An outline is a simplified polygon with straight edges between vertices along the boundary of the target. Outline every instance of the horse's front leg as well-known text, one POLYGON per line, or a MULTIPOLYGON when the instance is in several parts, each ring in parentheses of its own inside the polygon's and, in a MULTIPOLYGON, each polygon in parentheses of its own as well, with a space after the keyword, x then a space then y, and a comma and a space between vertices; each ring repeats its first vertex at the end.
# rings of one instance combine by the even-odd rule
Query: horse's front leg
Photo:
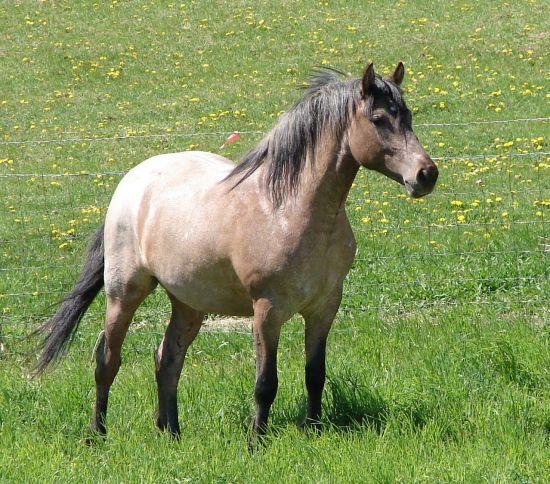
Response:
POLYGON ((308 312, 303 313, 305 324, 305 349, 306 355, 305 376, 307 392, 307 412, 304 427, 312 427, 319 431, 322 408, 322 394, 324 387, 326 375, 325 367, 326 345, 327 337, 340 304, 342 295, 342 288, 338 287, 330 296, 308 312))
POLYGON ((288 315, 273 305, 270 300, 261 298, 254 302, 254 337, 256 349, 256 374, 255 391, 256 413, 253 425, 253 434, 249 441, 249 450, 254 450, 258 441, 258 437, 265 434, 270 408, 276 396, 278 384, 277 367, 277 351, 280 333, 282 324, 288 319, 288 315))
POLYGON ((192 309, 170 296, 172 304, 172 315, 163 339, 155 356, 156 376, 158 391, 158 414, 157 425, 160 430, 166 430, 174 436, 178 436, 180 432, 177 405, 177 388, 187 349, 198 333, 205 315, 192 309))

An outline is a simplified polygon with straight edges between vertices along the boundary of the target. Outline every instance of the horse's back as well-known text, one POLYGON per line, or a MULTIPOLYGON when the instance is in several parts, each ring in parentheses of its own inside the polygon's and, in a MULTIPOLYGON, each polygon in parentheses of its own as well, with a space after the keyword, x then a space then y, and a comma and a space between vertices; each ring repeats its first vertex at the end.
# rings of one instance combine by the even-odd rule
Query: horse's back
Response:
POLYGON ((116 224, 133 223, 137 229, 153 199, 174 196, 188 198, 212 189, 227 176, 235 165, 223 157, 210 153, 192 151, 186 152, 157 155, 144 161, 133 168, 125 175, 117 187, 110 203, 107 215, 107 225, 116 224))
POLYGON ((117 190, 126 185, 152 185, 174 180, 181 185, 186 179, 199 181, 203 184, 213 184, 222 179, 235 167, 234 163, 224 157, 211 153, 196 151, 163 154, 152 157, 142 162, 130 170, 122 180, 117 190))

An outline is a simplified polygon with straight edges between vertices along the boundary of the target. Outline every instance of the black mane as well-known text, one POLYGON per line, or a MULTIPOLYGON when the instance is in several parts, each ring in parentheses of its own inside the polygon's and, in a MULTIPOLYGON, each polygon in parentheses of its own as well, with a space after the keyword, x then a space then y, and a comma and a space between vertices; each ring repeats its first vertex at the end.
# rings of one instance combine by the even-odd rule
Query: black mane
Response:
MULTIPOLYGON (((313 155, 323 129, 331 129, 340 140, 348 125, 350 117, 354 115, 361 100, 360 86, 361 79, 351 78, 341 71, 331 68, 318 68, 309 80, 302 95, 290 110, 283 114, 269 133, 243 157, 241 161, 225 179, 239 177, 235 187, 252 175, 263 163, 269 163, 267 181, 274 204, 278 207, 288 194, 295 194, 298 188, 300 175, 308 154, 313 155)), ((398 106, 402 106, 403 102, 399 88, 394 84, 376 75, 374 92, 367 100, 365 114, 369 117, 375 98, 379 96, 391 97, 398 106)))

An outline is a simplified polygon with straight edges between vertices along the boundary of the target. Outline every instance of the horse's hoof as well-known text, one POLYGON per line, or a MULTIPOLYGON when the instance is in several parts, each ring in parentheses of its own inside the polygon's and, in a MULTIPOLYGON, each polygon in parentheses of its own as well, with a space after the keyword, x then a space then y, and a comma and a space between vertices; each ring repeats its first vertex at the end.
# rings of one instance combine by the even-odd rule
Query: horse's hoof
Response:
POLYGON ((166 430, 172 439, 176 441, 180 441, 181 437, 181 434, 179 429, 173 430, 169 428, 166 430))
POLYGON ((255 431, 252 431, 248 439, 248 449, 251 454, 255 453, 266 448, 266 437, 264 433, 259 433, 255 431))
POLYGON ((322 423, 317 420, 306 419, 305 421, 298 425, 298 429, 305 434, 319 436, 322 434, 322 423))
POLYGON ((181 440, 180 439, 181 433, 179 427, 173 428, 168 424, 163 422, 162 423, 160 419, 157 419, 157 427, 159 431, 163 434, 167 434, 172 438, 177 441, 181 440))
POLYGON ((260 450, 265 447, 265 444, 261 438, 257 435, 251 435, 248 440, 248 450, 250 454, 254 454, 260 450))
POLYGON ((89 435, 85 437, 84 441, 85 445, 90 446, 98 444, 104 442, 106 439, 106 433, 102 433, 97 431, 92 431, 89 435))

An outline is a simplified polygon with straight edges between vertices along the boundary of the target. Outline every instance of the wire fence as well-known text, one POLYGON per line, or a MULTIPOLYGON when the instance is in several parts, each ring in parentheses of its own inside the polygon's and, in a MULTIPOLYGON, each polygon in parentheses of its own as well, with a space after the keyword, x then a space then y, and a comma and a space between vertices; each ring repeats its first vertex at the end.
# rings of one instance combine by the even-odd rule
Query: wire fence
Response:
MULTIPOLYGON (((123 135, 76 137, 69 138, 10 140, 0 140, 0 146, 5 145, 23 145, 65 143, 104 142, 136 140, 166 139, 175 138, 213 137, 228 136, 231 132, 225 131, 182 133, 174 133, 172 128, 165 128, 163 133, 143 134, 127 134, 123 135)), ((550 117, 536 117, 534 118, 522 118, 502 120, 473 121, 449 123, 423 123, 415 124, 414 127, 461 127, 485 125, 497 125, 517 123, 544 122, 549 121, 550 117)), ((251 134, 256 135, 261 135, 266 133, 264 131, 252 130, 243 130, 238 133, 247 135, 251 134)))
MULTIPOLYGON (((99 177, 120 176, 126 174, 128 170, 123 170, 121 171, 91 172, 65 173, 0 173, 0 178, 54 178, 77 177, 99 177)), ((542 151, 537 151, 535 152, 496 154, 482 154, 467 156, 465 156, 432 157, 433 161, 449 161, 453 160, 457 161, 478 160, 493 158, 514 158, 537 157, 546 156, 550 155, 550 152, 542 151)))
MULTIPOLYGON (((550 153, 542 141, 535 149, 524 146, 516 152, 500 152, 488 146, 483 152, 458 156, 435 156, 441 173, 439 187, 429 201, 408 199, 377 178, 360 173, 348 199, 347 209, 359 242, 359 250, 345 288, 346 293, 339 318, 361 312, 371 312, 375 315, 399 314, 437 309, 491 307, 503 314, 521 311, 547 323, 550 286, 550 230, 547 210, 550 205, 550 153)), ((28 332, 29 326, 47 320, 51 303, 61 298, 75 279, 88 237, 101 222, 114 188, 129 166, 100 166, 89 151, 91 144, 114 142, 113 149, 124 159, 128 141, 152 141, 206 138, 215 146, 230 133, 225 131, 194 133, 167 133, 0 140, 0 149, 31 149, 38 145, 53 146, 75 145, 83 159, 74 161, 75 169, 56 173, 32 163, 29 170, 0 163, 0 178, 4 201, 0 234, 0 341, 5 347, 3 354, 18 354, 15 343, 28 332)), ((525 126, 549 122, 549 117, 517 119, 417 124, 419 128, 442 127, 458 130, 468 127, 487 129, 511 124, 518 132, 525 126)), ((144 311, 158 321, 158 331, 138 331, 160 339, 162 322, 168 314, 159 295, 144 311)), ((228 328, 232 333, 251 336, 249 320, 228 328)), ((103 309, 102 302, 87 315, 97 321, 101 320, 103 309)), ((226 334, 228 329, 214 325, 205 326, 210 334, 226 334)), ((244 130, 239 133, 252 138, 265 134, 257 130, 244 130)), ((336 331, 347 336, 357 330, 351 326, 336 331)), ((85 332, 82 338, 93 338, 94 332, 85 332)), ((150 349, 138 345, 131 348, 137 351, 150 349)))

